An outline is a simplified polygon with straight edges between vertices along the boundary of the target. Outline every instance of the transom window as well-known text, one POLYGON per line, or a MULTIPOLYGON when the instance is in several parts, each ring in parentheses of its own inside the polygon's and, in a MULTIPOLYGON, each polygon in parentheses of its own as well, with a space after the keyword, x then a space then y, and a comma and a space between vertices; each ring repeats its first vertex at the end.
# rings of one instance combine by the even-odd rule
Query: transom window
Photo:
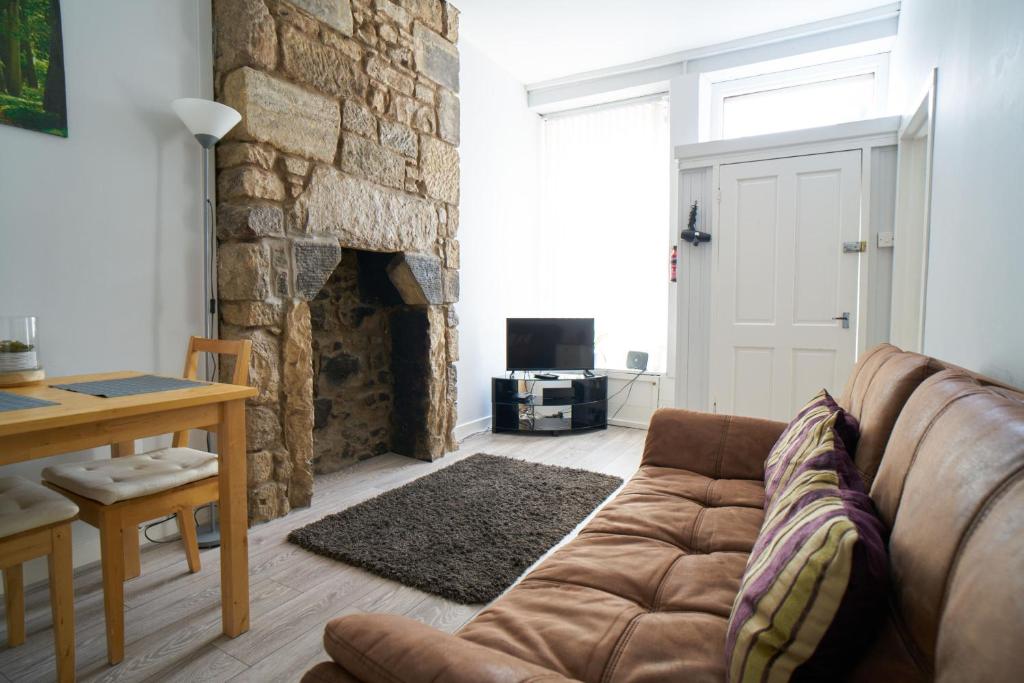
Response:
POLYGON ((887 55, 873 56, 711 83, 709 103, 710 124, 709 139, 727 139, 817 127, 870 118, 881 115, 884 105, 887 76, 887 55))

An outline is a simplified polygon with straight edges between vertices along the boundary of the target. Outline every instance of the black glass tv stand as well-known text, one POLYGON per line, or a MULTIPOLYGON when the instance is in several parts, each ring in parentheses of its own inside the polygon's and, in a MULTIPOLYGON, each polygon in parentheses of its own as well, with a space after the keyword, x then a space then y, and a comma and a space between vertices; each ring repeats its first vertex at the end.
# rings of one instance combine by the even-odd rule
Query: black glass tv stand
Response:
POLYGON ((492 432, 503 432, 557 434, 607 428, 607 376, 593 374, 589 377, 581 373, 560 373, 555 379, 543 378, 536 375, 524 378, 492 377, 492 432))

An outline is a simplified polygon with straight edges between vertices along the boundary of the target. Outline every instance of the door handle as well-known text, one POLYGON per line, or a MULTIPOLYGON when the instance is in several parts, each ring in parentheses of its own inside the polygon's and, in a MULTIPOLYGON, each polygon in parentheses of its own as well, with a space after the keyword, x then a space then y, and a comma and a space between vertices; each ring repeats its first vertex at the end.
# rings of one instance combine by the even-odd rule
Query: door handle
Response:
POLYGON ((843 314, 839 316, 835 316, 831 319, 842 321, 842 329, 848 329, 850 325, 850 312, 843 312, 843 314))

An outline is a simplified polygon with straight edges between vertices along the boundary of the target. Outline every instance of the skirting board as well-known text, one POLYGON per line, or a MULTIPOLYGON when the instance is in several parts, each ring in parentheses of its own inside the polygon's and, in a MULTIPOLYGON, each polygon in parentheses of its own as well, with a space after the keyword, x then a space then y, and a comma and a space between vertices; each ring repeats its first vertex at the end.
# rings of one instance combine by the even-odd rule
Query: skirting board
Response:
POLYGON ((619 418, 608 418, 608 425, 635 429, 648 430, 648 423, 644 422, 619 418))
POLYGON ((490 429, 492 418, 491 414, 456 426, 454 432, 456 441, 460 442, 469 436, 476 433, 490 429))

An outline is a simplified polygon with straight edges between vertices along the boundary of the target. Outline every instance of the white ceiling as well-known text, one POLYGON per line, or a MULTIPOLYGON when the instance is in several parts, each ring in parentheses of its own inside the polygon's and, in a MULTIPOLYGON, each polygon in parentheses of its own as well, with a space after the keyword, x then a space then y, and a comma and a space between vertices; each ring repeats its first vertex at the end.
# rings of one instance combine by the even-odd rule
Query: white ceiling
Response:
POLYGON ((634 62, 854 13, 888 4, 883 0, 451 0, 461 10, 460 33, 523 83, 529 84, 602 68, 634 62))

